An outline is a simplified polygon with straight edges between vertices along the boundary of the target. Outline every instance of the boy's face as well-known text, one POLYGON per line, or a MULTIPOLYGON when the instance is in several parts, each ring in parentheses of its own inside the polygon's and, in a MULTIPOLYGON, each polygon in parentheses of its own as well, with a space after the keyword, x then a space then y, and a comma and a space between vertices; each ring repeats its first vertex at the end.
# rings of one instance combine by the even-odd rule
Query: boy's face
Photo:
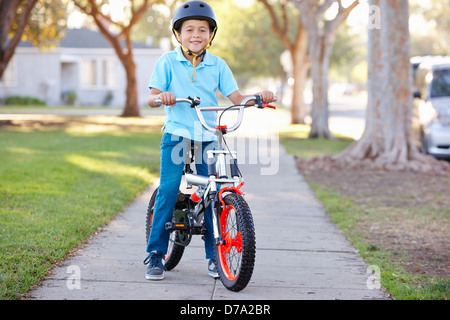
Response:
POLYGON ((180 42, 192 52, 196 54, 201 54, 203 50, 208 44, 210 37, 210 27, 208 22, 203 20, 187 20, 183 22, 180 31, 179 38, 180 42))

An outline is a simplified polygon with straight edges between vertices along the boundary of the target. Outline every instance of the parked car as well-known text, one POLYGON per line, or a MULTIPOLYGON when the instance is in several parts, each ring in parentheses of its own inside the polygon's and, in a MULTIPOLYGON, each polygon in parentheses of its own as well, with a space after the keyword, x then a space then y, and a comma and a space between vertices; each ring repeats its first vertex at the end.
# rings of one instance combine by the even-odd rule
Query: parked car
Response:
POLYGON ((450 159, 450 57, 440 57, 435 59, 432 58, 426 59, 419 64, 415 75, 414 88, 414 113, 413 130, 415 133, 415 140, 421 151, 434 156, 437 158, 450 159))

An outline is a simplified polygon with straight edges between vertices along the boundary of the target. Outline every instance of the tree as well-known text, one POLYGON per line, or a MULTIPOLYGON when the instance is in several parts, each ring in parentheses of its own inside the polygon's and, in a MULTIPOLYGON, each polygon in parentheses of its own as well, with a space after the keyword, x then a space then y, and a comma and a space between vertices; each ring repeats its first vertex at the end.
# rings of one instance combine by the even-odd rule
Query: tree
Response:
POLYGON ((359 0, 353 1, 348 7, 344 7, 341 0, 292 0, 300 12, 304 26, 308 35, 309 47, 309 54, 311 61, 311 76, 313 84, 312 123, 309 138, 331 138, 332 136, 329 130, 328 121, 328 74, 331 54, 338 26, 345 20, 353 9, 359 4, 359 0), (335 17, 329 20, 324 17, 325 14, 332 5, 338 3, 338 9, 335 17))
POLYGON ((152 10, 148 10, 145 14, 133 28, 133 33, 132 37, 134 41, 145 42, 151 39, 152 44, 161 46, 161 39, 170 39, 173 35, 170 25, 173 14, 177 7, 181 4, 179 0, 167 0, 162 4, 153 6, 152 10))
POLYGON ((110 14, 105 13, 103 9, 108 8, 110 4, 110 0, 95 1, 97 0, 74 0, 75 5, 84 13, 92 17, 100 32, 104 36, 114 49, 126 72, 127 81, 126 92, 126 100, 122 116, 125 117, 136 117, 140 116, 138 100, 136 73, 136 66, 133 57, 133 50, 131 38, 131 31, 133 27, 145 13, 151 5, 160 1, 156 0, 141 0, 138 5, 136 0, 130 0, 125 8, 126 18, 119 21, 112 18, 110 14), (111 26, 119 30, 117 33, 113 32, 111 26))
POLYGON ((287 1, 279 1, 279 5, 272 4, 267 0, 257 0, 262 3, 269 13, 272 21, 272 31, 279 39, 283 44, 285 48, 290 54, 292 62, 292 76, 294 80, 291 108, 291 123, 296 124, 301 124, 305 123, 306 109, 305 111, 304 95, 307 73, 310 64, 307 52, 308 40, 306 31, 300 18, 298 19, 298 23, 296 29, 296 33, 293 40, 290 36, 290 28, 293 24, 289 20, 289 9, 287 1))
POLYGON ((426 56, 427 55, 450 55, 450 4, 448 0, 432 0, 428 1, 418 0, 410 1, 410 11, 412 14, 412 18, 416 18, 421 17, 423 22, 420 25, 421 32, 416 31, 411 33, 412 51, 412 55, 426 56))
POLYGON ((66 29, 66 5, 63 0, 54 1, 48 0, 0 0, 0 78, 1 78, 18 45, 21 40, 26 40, 34 45, 43 48, 51 47, 64 37, 66 29))
MULTIPOLYGON (((67 5, 69 0, 38 0, 31 12, 31 14, 25 27, 22 39, 43 50, 55 48, 59 41, 62 40, 66 33, 67 29, 67 5)), ((17 20, 21 18, 21 13, 17 11, 17 20)), ((15 26, 13 26, 12 32, 15 33, 15 26)))
POLYGON ((21 4, 23 0, 1 0, 0 3, 0 26, 0 78, 1 78, 19 43, 23 34, 25 27, 31 14, 31 11, 38 0, 29 0, 21 4), (21 11, 20 19, 16 22, 16 15, 20 5, 21 11), (12 29, 14 24, 16 25, 16 29, 12 38, 9 34, 12 29))
POLYGON ((24 38, 34 45, 44 47, 51 47, 63 37, 66 29, 66 19, 65 4, 60 0, 51 2, 51 0, 0 0, 0 78, 1 78, 19 43, 24 38))
POLYGON ((243 6, 233 1, 211 1, 220 24, 213 45, 209 50, 224 59, 238 79, 239 84, 243 84, 253 77, 278 77, 283 71, 280 61, 280 56, 284 49, 284 47, 275 35, 271 33, 271 19, 260 3, 248 6, 243 6), (239 39, 239 41, 230 41, 230 39, 239 39))
POLYGON ((406 169, 428 171, 438 171, 449 167, 447 163, 436 160, 430 156, 420 154, 413 142, 411 130, 412 106, 412 100, 410 56, 410 42, 408 22, 409 16, 409 8, 407 2, 400 0, 370 0, 372 8, 378 8, 381 15, 381 28, 375 28, 369 29, 368 51, 368 101, 365 130, 361 138, 340 154, 331 159, 336 162, 351 166, 363 163, 376 168, 393 169, 406 169))

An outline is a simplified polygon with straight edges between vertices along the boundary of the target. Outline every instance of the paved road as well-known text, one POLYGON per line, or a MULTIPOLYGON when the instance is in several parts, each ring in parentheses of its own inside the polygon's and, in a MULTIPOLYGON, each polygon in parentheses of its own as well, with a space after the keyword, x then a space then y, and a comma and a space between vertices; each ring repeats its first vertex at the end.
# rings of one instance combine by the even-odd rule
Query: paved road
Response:
POLYGON ((359 94, 352 96, 335 96, 331 97, 332 100, 329 107, 329 125, 331 131, 340 133, 354 139, 358 139, 362 136, 365 126, 365 118, 367 99, 367 94, 359 94))
MULTIPOLYGON (((329 122, 330 130, 358 140, 363 132, 365 124, 365 113, 367 98, 365 93, 351 96, 339 95, 334 95, 330 97, 329 114, 329 122)), ((69 110, 54 109, 50 108, 45 108, 29 109, 29 114, 13 113, 3 113, 0 107, 0 120, 29 120, 52 119, 56 121, 62 117, 70 116, 101 115, 109 115, 113 116, 120 115, 121 109, 112 108, 108 109, 104 108, 99 109, 93 108, 76 108, 69 110)), ((156 109, 144 108, 141 112, 142 116, 157 115, 164 115, 163 109, 156 109)), ((288 123, 288 119, 283 116, 283 124, 288 123)))
POLYGON ((269 110, 248 110, 240 135, 230 136, 229 143, 234 144, 248 155, 240 159, 241 166, 246 182, 245 186, 246 198, 252 210, 256 229, 257 249, 255 270, 249 285, 239 293, 227 291, 219 281, 208 277, 203 244, 199 237, 195 237, 185 252, 179 266, 166 274, 164 281, 152 282, 144 279, 145 266, 141 263, 146 256, 144 228, 146 207, 154 186, 151 186, 99 233, 91 238, 89 243, 63 265, 55 269, 53 275, 29 294, 34 299, 76 299, 80 300, 113 299, 228 300, 282 300, 387 299, 384 291, 368 288, 367 281, 372 274, 367 273, 367 266, 352 246, 330 220, 323 208, 295 167, 294 159, 278 144, 276 128, 289 120, 279 115, 275 120, 269 110))

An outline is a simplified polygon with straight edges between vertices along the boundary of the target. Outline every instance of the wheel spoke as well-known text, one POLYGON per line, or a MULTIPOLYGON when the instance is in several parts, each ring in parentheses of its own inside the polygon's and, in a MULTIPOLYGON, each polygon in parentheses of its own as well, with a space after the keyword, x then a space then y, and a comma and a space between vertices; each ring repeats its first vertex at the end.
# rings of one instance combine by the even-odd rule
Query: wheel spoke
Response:
POLYGON ((221 222, 222 232, 222 236, 225 243, 221 245, 221 249, 223 261, 222 266, 226 274, 227 278, 234 279, 238 276, 241 264, 242 242, 242 236, 239 230, 237 215, 236 209, 232 206, 226 206, 222 213, 220 218, 221 222))
POLYGON ((224 205, 218 207, 220 230, 223 242, 215 248, 216 260, 220 278, 226 288, 233 291, 239 291, 245 288, 250 280, 253 272, 255 255, 255 239, 253 222, 250 210, 244 199, 239 195, 232 193, 223 198, 224 205))

